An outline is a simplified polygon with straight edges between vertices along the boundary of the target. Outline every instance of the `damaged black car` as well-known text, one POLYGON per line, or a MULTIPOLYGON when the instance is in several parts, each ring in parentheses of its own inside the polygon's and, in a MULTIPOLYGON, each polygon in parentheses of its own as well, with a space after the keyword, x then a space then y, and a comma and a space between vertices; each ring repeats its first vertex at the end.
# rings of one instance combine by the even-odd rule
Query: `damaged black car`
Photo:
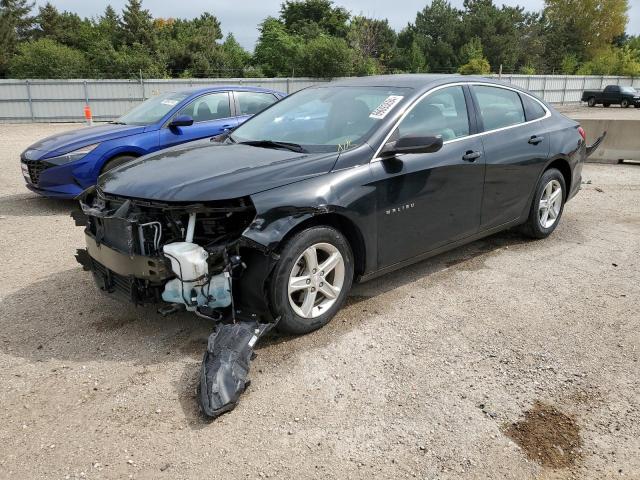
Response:
POLYGON ((582 127, 526 91, 482 78, 418 75, 353 78, 306 89, 281 100, 228 134, 144 156, 100 176, 97 186, 80 195, 83 215, 76 220, 85 227, 86 247, 78 252, 78 261, 93 273, 99 288, 139 304, 159 304, 162 314, 184 309, 234 329, 238 334, 217 330, 210 340, 208 353, 221 352, 220 339, 226 339, 227 366, 215 365, 216 372, 226 368, 231 394, 219 401, 220 381, 203 370, 204 408, 211 415, 227 410, 244 388, 250 351, 259 336, 276 323, 279 330, 295 334, 307 333, 328 323, 343 304, 353 281, 362 281, 516 225, 533 238, 545 238, 558 226, 565 203, 579 191, 583 161, 600 142, 588 147, 582 127))

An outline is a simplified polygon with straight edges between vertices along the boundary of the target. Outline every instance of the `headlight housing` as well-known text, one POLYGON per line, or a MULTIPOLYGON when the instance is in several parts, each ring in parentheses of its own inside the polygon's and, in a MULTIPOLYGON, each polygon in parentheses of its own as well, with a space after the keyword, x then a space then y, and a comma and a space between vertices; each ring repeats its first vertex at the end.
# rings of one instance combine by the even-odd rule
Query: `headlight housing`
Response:
POLYGON ((43 159, 47 162, 56 165, 60 165, 72 162, 81 159, 100 145, 101 144, 97 143, 82 147, 78 149, 59 156, 43 159))

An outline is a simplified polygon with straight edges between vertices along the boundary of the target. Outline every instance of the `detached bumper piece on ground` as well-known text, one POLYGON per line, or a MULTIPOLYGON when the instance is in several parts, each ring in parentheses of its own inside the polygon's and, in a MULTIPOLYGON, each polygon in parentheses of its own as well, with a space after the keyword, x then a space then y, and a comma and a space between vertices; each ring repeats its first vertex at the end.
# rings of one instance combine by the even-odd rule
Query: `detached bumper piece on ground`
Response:
POLYGON ((241 395, 249 385, 248 375, 251 360, 255 357, 254 348, 258 340, 276 324, 273 323, 240 322, 229 324, 219 324, 209 338, 207 350, 204 356, 201 371, 198 393, 199 402, 205 415, 215 418, 235 408, 241 395))

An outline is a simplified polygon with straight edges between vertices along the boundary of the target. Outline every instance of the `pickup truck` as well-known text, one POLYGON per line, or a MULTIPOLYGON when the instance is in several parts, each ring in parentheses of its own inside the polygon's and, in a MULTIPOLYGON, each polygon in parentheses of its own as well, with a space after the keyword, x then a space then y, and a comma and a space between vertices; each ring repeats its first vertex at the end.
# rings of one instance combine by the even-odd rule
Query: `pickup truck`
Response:
POLYGON ((636 91, 634 87, 629 86, 609 85, 603 90, 585 90, 582 95, 581 101, 586 101, 590 108, 602 103, 603 107, 608 107, 613 104, 619 104, 621 107, 626 108, 633 104, 636 108, 640 108, 640 92, 636 91))

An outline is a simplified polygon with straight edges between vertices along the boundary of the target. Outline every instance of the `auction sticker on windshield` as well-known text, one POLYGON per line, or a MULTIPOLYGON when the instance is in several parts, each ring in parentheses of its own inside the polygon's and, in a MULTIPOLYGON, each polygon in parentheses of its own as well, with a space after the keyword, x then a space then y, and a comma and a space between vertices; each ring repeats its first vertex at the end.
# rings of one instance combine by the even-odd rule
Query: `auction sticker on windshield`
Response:
POLYGON ((176 100, 170 99, 166 99, 161 102, 164 105, 170 106, 174 106, 178 104, 178 101, 176 100))
POLYGON ((392 108, 404 98, 403 96, 391 95, 386 98, 380 105, 373 110, 369 116, 371 118, 378 119, 382 119, 390 112, 392 108))

